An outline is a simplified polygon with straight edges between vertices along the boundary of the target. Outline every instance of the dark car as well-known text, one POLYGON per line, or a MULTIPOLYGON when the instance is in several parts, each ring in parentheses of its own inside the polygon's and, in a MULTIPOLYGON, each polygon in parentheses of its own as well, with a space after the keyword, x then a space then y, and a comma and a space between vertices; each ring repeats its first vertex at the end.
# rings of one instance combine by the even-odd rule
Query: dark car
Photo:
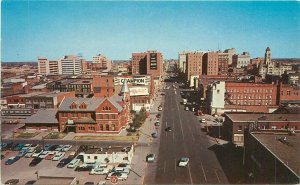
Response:
POLYGON ((156 118, 160 118, 161 116, 161 114, 157 114, 156 117, 156 118))
POLYGON ((6 185, 15 185, 19 183, 19 179, 10 179, 6 181, 5 184, 6 185))
POLYGON ((38 157, 34 158, 30 163, 29 166, 32 167, 33 167, 40 163, 40 162, 44 159, 38 157))
POLYGON ((70 158, 65 158, 61 160, 57 165, 58 168, 62 168, 72 161, 74 159, 70 158))
POLYGON ((95 183, 93 182, 87 182, 83 185, 95 185, 95 183))
POLYGON ((165 131, 170 132, 172 131, 172 128, 171 127, 167 127, 165 130, 165 131))
POLYGON ((75 169, 75 171, 90 171, 95 167, 91 166, 77 166, 75 169))
POLYGON ((24 184, 27 185, 32 185, 37 181, 35 180, 31 180, 29 181, 28 181, 24 184))
POLYGON ((13 145, 13 143, 11 141, 9 144, 8 142, 6 146, 2 148, 2 151, 8 150, 12 149, 13 145))
POLYGON ((5 163, 5 165, 10 165, 14 163, 20 159, 20 157, 16 156, 14 157, 10 157, 5 163))
POLYGON ((17 151, 23 150, 22 149, 24 146, 24 144, 19 144, 13 149, 17 151))

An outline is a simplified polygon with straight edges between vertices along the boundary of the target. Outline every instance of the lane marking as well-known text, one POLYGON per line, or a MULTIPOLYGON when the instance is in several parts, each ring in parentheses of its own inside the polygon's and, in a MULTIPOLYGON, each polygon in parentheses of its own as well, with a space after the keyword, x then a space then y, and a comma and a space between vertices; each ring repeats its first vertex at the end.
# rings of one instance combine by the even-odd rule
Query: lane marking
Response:
POLYGON ((207 180, 205 172, 201 161, 201 166, 204 177, 205 178, 205 182, 207 182, 207 180))
POLYGON ((214 170, 217 177, 219 183, 221 183, 221 182, 218 175, 216 170, 214 170))
POLYGON ((174 159, 175 165, 175 174, 176 172, 177 164, 176 159, 174 159))
POLYGON ((178 104, 177 103, 176 99, 175 99, 177 107, 179 114, 178 113, 180 125, 181 129, 182 137, 183 137, 183 141, 184 141, 184 137, 183 128, 182 126, 180 113, 178 104))
POLYGON ((164 172, 165 174, 166 166, 166 161, 164 161, 164 172))
POLYGON ((190 165, 188 164, 189 177, 190 179, 191 184, 193 184, 193 182, 190 169, 190 165))

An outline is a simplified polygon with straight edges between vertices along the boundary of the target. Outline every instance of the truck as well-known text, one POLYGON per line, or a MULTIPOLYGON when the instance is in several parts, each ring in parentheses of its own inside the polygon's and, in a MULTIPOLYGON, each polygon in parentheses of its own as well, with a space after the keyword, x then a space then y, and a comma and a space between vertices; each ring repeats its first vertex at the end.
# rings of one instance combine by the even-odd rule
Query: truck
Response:
POLYGON ((187 99, 183 99, 183 104, 186 105, 187 103, 187 99))

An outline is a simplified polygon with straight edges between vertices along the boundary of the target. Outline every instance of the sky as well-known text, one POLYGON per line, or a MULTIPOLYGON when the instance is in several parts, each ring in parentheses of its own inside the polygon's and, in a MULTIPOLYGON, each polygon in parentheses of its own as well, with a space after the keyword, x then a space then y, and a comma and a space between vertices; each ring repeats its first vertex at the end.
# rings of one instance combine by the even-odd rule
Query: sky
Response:
POLYGON ((239 2, 177 1, 146 1, 140 2, 134 1, 25 1, 4 0, 1 4, 1 62, 37 61, 38 56, 45 57, 51 60, 59 60, 62 56, 71 54, 80 55, 90 61, 96 54, 102 54, 110 59, 117 60, 123 59, 128 60, 134 52, 144 52, 148 50, 156 50, 163 53, 165 59, 178 59, 178 52, 186 50, 191 51, 203 50, 208 51, 224 50, 228 48, 235 48, 239 54, 245 51, 250 52, 251 57, 263 57, 266 48, 271 47, 272 58, 300 58, 300 2, 259 2, 255 1, 239 2))

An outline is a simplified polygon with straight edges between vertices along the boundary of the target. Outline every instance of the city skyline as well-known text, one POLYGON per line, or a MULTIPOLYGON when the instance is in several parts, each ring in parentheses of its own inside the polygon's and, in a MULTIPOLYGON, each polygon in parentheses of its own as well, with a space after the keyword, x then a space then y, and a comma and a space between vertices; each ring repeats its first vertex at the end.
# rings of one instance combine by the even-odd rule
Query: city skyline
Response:
POLYGON ((2 62, 37 61, 38 56, 56 60, 67 54, 80 54, 88 60, 100 53, 114 60, 131 58, 131 54, 148 50, 156 50, 163 53, 164 58, 178 58, 178 52, 185 50, 195 51, 200 50, 223 50, 229 48, 236 48, 238 53, 249 51, 252 58, 259 57, 264 57, 264 52, 267 46, 271 48, 273 58, 300 58, 299 35, 299 2, 134 2, 107 2, 91 1, 87 2, 75 1, 36 1, 2 1, 2 62))

